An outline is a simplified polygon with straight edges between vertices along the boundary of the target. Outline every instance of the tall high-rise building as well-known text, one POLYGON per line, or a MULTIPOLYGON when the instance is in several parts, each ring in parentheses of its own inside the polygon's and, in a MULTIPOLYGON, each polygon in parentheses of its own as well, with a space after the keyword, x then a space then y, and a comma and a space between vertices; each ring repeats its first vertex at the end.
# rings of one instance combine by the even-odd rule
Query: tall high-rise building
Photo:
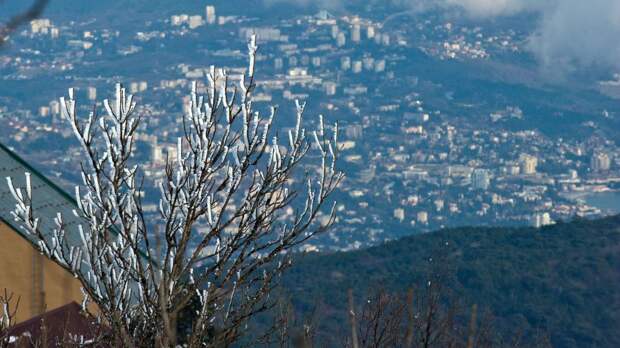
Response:
POLYGON ((337 39, 340 31, 338 26, 337 25, 333 25, 331 28, 331 36, 333 39, 337 39))
POLYGON ((600 172, 607 171, 610 169, 611 165, 611 160, 608 154, 603 152, 597 152, 591 157, 590 166, 592 171, 595 172, 600 172))
POLYGON ((87 96, 89 100, 93 101, 97 99, 97 89, 94 87, 88 87, 87 90, 87 96))
POLYGON ((139 91, 142 92, 147 90, 148 88, 148 82, 144 81, 140 81, 139 84, 139 91))
POLYGON ((382 60, 377 60, 376 59, 374 69, 375 67, 375 72, 380 73, 384 71, 385 71, 386 64, 386 60, 384 59, 380 59, 382 60))
POLYGON ((351 69, 351 59, 352 58, 344 56, 346 57, 342 57, 340 62, 341 64, 341 70, 345 70, 344 71, 351 69))
POLYGON ((50 36, 52 39, 56 39, 59 38, 60 34, 60 32, 59 28, 53 27, 50 30, 50 36))
POLYGON ((485 169, 475 169, 472 174, 471 182, 474 189, 481 190, 486 190, 489 188, 490 184, 490 177, 488 171, 485 169))
POLYGON ((405 219, 405 213, 404 209, 400 208, 398 208, 394 210, 393 214, 395 218, 401 222, 405 219))
POLYGON ((433 203, 435 206, 436 211, 439 212, 443 210, 445 206, 445 201, 442 199, 436 199, 433 203))
POLYGON ((133 94, 138 93, 139 91, 139 83, 137 82, 131 82, 129 85, 129 92, 133 94))
POLYGON ((422 211, 417 213, 417 219, 418 223, 423 224, 428 224, 428 214, 426 211, 422 211))
POLYGON ((383 35, 379 32, 376 32, 375 35, 374 39, 376 44, 379 45, 383 44, 382 43, 382 39, 383 35))
POLYGON ((351 38, 352 42, 357 43, 359 43, 361 40, 361 26, 358 24, 354 24, 352 27, 351 34, 351 38))
POLYGON ((352 64, 352 69, 353 73, 360 73, 362 70, 363 65, 362 61, 354 61, 352 64))
POLYGON ((163 149, 162 147, 156 144, 153 144, 151 150, 151 160, 155 163, 153 164, 159 165, 164 164, 165 160, 163 149))
POLYGON ((373 25, 369 25, 367 28, 367 37, 368 39, 372 39, 374 38, 376 33, 375 28, 373 25))
POLYGON ((210 6, 206 6, 206 18, 207 24, 211 25, 216 23, 216 11, 215 6, 209 5, 210 6))
POLYGON ((41 106, 39 109, 39 115, 43 117, 46 117, 50 115, 50 107, 48 106, 41 106))
POLYGON ((344 33, 343 32, 339 32, 341 33, 338 33, 336 41, 338 47, 341 47, 345 45, 346 43, 346 37, 344 33))
POLYGON ((520 170, 521 174, 527 175, 531 175, 536 173, 538 161, 537 157, 525 154, 522 154, 519 159, 520 166, 520 170))
POLYGON ((54 115, 60 114, 60 104, 58 101, 54 100, 52 100, 49 104, 51 113, 54 115))

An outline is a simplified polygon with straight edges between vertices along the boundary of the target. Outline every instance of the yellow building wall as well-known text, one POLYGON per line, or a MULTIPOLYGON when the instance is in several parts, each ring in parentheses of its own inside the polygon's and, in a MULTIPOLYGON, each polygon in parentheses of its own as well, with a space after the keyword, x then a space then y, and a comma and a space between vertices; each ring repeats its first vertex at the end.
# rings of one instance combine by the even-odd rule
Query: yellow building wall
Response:
POLYGON ((20 298, 16 321, 20 322, 67 304, 74 301, 80 304, 83 298, 80 288, 81 283, 68 272, 46 257, 37 252, 31 244, 9 226, 0 221, 0 291, 3 295, 6 288, 9 294, 13 293, 14 299, 20 298))

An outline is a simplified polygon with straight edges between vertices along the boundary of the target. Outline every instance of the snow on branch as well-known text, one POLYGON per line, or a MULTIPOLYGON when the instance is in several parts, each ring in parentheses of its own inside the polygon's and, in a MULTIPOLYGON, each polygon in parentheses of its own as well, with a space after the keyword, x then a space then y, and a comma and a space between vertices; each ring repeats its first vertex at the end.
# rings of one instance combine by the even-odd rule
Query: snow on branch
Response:
POLYGON ((174 346, 179 340, 176 324, 182 311, 192 304, 197 304, 190 334, 185 339, 190 344, 222 345, 231 343, 241 334, 240 329, 249 317, 266 308, 271 290, 278 275, 291 264, 286 255, 313 236, 328 229, 335 220, 335 204, 328 199, 344 177, 337 168, 338 128, 335 124, 330 135, 321 115, 316 130, 305 131, 305 103, 296 102, 295 124, 282 142, 272 129, 279 110, 272 106, 265 115, 254 108, 252 97, 256 87, 255 72, 257 46, 255 35, 248 43, 248 68, 237 86, 231 85, 227 71, 212 67, 207 75, 206 95, 199 95, 197 82, 192 84, 187 112, 183 119, 183 134, 177 140, 177 157, 168 159, 163 179, 159 183, 159 218, 146 220, 142 206, 140 175, 142 167, 132 160, 137 130, 141 120, 135 101, 120 84, 116 84, 114 100, 104 100, 102 114, 95 108, 85 117, 78 116, 78 104, 71 88, 67 98, 60 99, 62 113, 80 144, 86 159, 82 165, 82 183, 74 189, 77 206, 74 214, 83 222, 73 229, 67 229, 62 214, 55 217, 53 231, 42 231, 40 222, 50 217, 38 216, 32 204, 34 193, 27 173, 25 188, 17 187, 7 178, 16 205, 14 216, 26 229, 40 251, 74 274, 82 282, 85 299, 97 304, 105 321, 109 323, 121 345, 141 345, 145 342, 167 346, 174 346), (315 161, 305 160, 309 151, 316 152, 315 161))

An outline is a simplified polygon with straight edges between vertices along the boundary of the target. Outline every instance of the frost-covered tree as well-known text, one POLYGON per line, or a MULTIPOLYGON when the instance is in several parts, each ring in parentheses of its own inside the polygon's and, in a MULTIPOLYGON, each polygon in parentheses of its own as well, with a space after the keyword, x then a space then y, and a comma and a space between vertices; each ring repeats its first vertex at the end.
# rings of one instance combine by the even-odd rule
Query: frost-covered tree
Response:
POLYGON ((133 162, 132 155, 141 118, 134 100, 119 83, 116 87, 115 101, 103 100, 104 111, 101 116, 95 106, 86 118, 78 118, 73 90, 69 89, 69 97, 60 99, 63 117, 69 122, 86 158, 82 165, 82 184, 75 187, 76 215, 84 221, 72 233, 58 213, 54 231, 44 231, 31 201, 35 199, 28 172, 25 187, 16 187, 9 177, 8 182, 17 203, 14 213, 41 252, 75 275, 83 285, 85 310, 89 301, 97 305, 93 315, 98 315, 118 346, 174 346, 181 342, 194 346, 226 346, 241 336, 247 319, 269 307, 269 296, 277 277, 290 263, 290 251, 331 226, 335 219, 335 204, 328 199, 344 176, 336 168, 338 126, 327 127, 320 116, 315 131, 306 131, 302 124, 305 104, 296 102, 296 123, 281 140, 273 129, 276 107, 265 117, 253 108, 252 97, 255 87, 256 37, 249 41, 249 67, 234 85, 225 70, 210 68, 204 97, 199 95, 197 84, 193 83, 186 114, 183 119, 183 135, 178 138, 175 158, 169 158, 165 167, 165 180, 159 182, 159 218, 147 222, 143 209, 143 177, 140 165, 133 162), (179 316, 190 309, 189 329, 179 333, 179 316))
POLYGON ((0 292, 0 347, 6 347, 10 343, 12 343, 11 337, 8 333, 15 323, 15 318, 17 311, 17 307, 19 307, 19 298, 15 299, 13 294, 4 289, 2 294, 0 292))

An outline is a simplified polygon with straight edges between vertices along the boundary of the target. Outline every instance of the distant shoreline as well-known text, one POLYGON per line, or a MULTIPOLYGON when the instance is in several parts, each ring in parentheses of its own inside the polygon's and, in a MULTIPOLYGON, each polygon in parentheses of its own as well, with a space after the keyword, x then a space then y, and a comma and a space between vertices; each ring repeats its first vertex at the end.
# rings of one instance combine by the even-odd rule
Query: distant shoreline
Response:
POLYGON ((606 211, 612 211, 610 212, 620 213, 620 190, 614 190, 610 189, 610 190, 595 192, 596 191, 578 192, 572 192, 561 195, 570 200, 577 201, 581 201, 585 203, 590 206, 606 211))

